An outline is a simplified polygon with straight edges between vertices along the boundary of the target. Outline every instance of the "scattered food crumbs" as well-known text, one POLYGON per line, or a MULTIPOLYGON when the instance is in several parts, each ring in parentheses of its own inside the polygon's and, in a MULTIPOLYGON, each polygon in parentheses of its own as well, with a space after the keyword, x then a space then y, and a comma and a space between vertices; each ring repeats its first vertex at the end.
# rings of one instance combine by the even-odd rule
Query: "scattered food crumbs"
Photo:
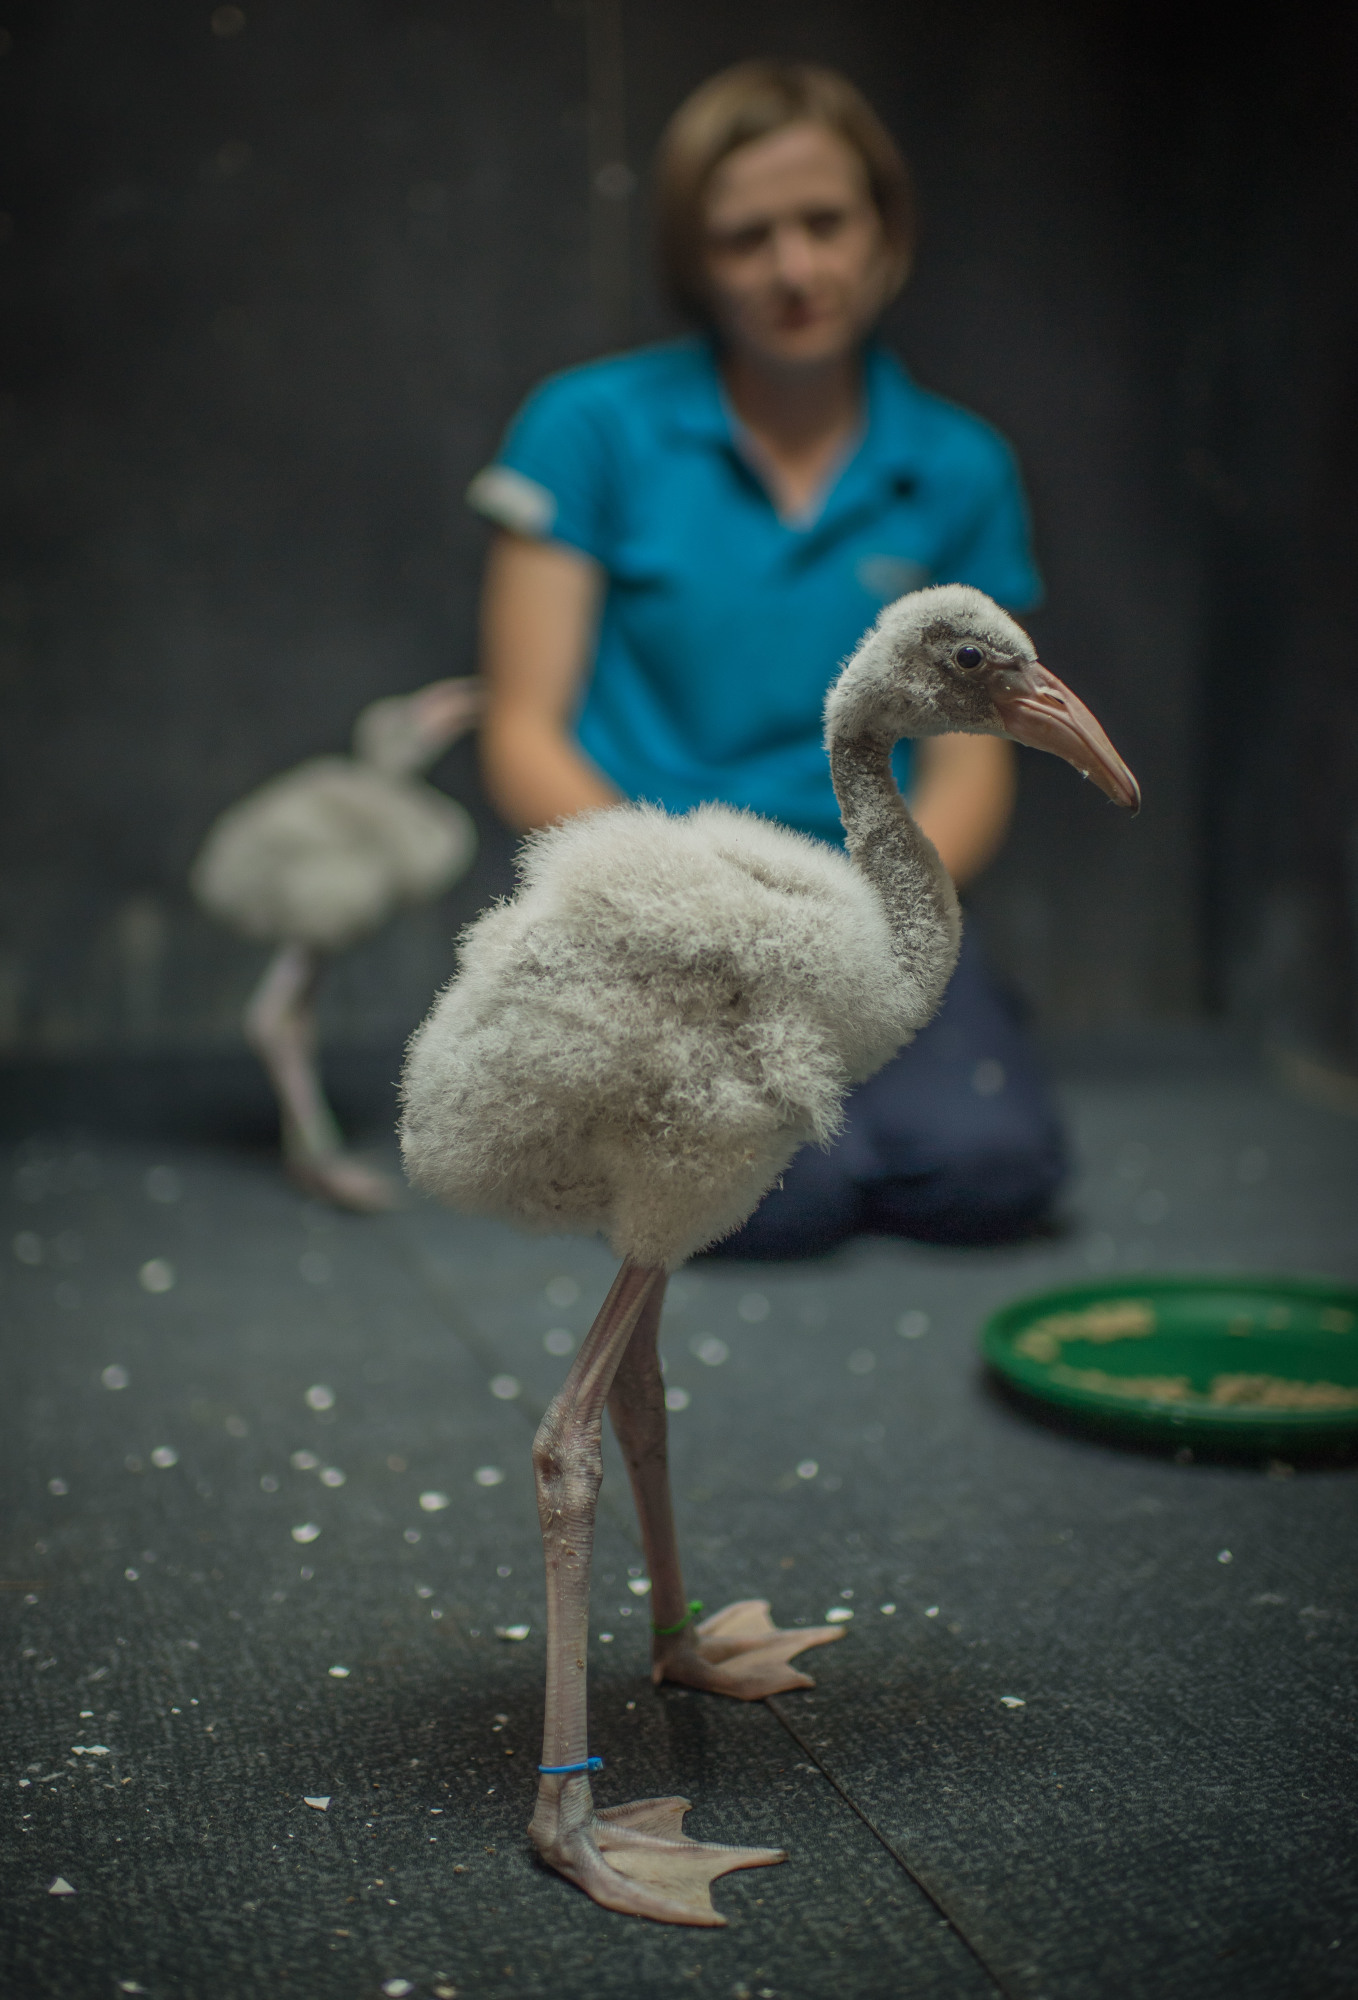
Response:
POLYGON ((628 1702, 624 1705, 629 1712, 636 1709, 636 1702, 633 1700, 628 1702))
POLYGON ((165 1259, 151 1258, 140 1267, 138 1275, 142 1288, 151 1294, 164 1294, 174 1287, 176 1276, 174 1269, 165 1259))
POLYGON ((134 1581, 139 1580, 139 1571, 133 1567, 127 1567, 124 1571, 125 1580, 134 1581))
POLYGON ((940 1608, 937 1604, 925 1609, 924 1616, 931 1619, 938 1617, 940 1608))
POLYGON ((332 1467, 325 1467, 320 1474, 320 1483, 329 1488, 337 1488, 343 1486, 346 1482, 346 1474, 338 1468, 332 1467))
POLYGON ((889 1616, 894 1615, 897 1608, 895 1602, 884 1602, 879 1606, 879 1610, 882 1615, 889 1616))
POLYGON ((336 1400, 334 1391, 328 1386, 323 1384, 317 1384, 310 1387, 305 1393, 305 1402, 313 1410, 319 1412, 326 1411, 332 1408, 336 1400))
POLYGON ((57 1875, 49 1886, 48 1893, 55 1896, 72 1896, 77 1893, 73 1886, 64 1877, 57 1875))
POLYGON ((1230 1564, 1233 1560, 1233 1555, 1231 1550, 1227 1549, 1223 1549, 1218 1552, 1217 1559, 1218 1563, 1225 1565, 1230 1564))
POLYGON ((438 1981, 433 1984, 432 1991, 436 2000, 457 2000, 457 1988, 449 1982, 438 1981))
POLYGON ((817 1477, 819 1470, 819 1465, 816 1460, 808 1458, 800 1462, 796 1468, 796 1477, 806 1480, 811 1480, 817 1477))
POLYGON ((850 1607, 843 1605, 836 1605, 827 1610, 824 1616, 827 1623, 836 1624, 848 1622, 854 1618, 854 1612, 850 1607))
POLYGON ((333 1665, 328 1670, 329 1676, 338 1679, 343 1679, 350 1676, 351 1670, 347 1666, 339 1665, 333 1665))
POLYGON ((644 1596, 650 1592, 652 1587, 651 1580, 646 1577, 635 1577, 629 1579, 628 1588, 633 1595, 644 1596))
POLYGON ((518 1378, 506 1373, 495 1376, 490 1382, 489 1386, 491 1395, 499 1400, 514 1400, 521 1394, 521 1385, 518 1378))
POLYGON ((673 1412, 681 1412, 689 1407, 691 1402, 690 1392, 680 1387, 672 1387, 665 1390, 665 1405, 667 1410, 673 1412))
POLYGON ((102 1386, 109 1390, 124 1390, 129 1386, 131 1378, 128 1370, 120 1364, 110 1364, 102 1370, 100 1378, 102 1386))
POLYGON ((291 1455, 290 1462, 294 1469, 300 1471, 312 1471, 318 1468, 320 1461, 316 1454, 307 1450, 298 1450, 291 1455))
POLYGON ((178 1463, 179 1457, 178 1450, 171 1446, 163 1445, 152 1450, 150 1456, 152 1464, 159 1469, 170 1469, 178 1463))
MULTIPOLYGON (((477 1469, 473 1475, 475 1483, 483 1487, 493 1487, 503 1482, 505 1475, 501 1469, 495 1466, 487 1465, 477 1469)), ((421 1497, 421 1505, 425 1504, 424 1496, 421 1497)))
POLYGON ((448 1494, 434 1490, 428 1490, 419 1495, 419 1504, 421 1509, 427 1512, 436 1512, 447 1508, 450 1503, 448 1494))
POLYGON ((293 1540, 300 1544, 309 1544, 319 1537, 321 1530, 318 1524, 308 1522, 293 1527, 290 1532, 293 1540))
POLYGON ((494 1630, 497 1637, 504 1640, 513 1641, 521 1641, 528 1638, 531 1627, 527 1624, 517 1624, 506 1626, 495 1626, 494 1630))
POLYGON ((403 1978, 395 1977, 382 1982, 382 1992, 393 2000, 404 2000, 404 1996, 411 1994, 414 1990, 413 1982, 403 1978))
POLYGON ((610 1632, 602 1632, 598 1635, 601 1643, 613 1643, 614 1639, 614 1635, 610 1632))
POLYGON ((68 1483, 62 1478, 53 1478, 48 1481, 48 1490, 54 1495, 60 1497, 69 1493, 68 1483))
POLYGON ((1026 1705, 1025 1699, 1009 1695, 1001 1695, 1000 1700, 1005 1707, 1012 1709, 1026 1705))
POLYGON ((303 1802, 309 1807, 322 1812, 326 1812, 331 1801, 331 1795, 304 1795, 303 1802))

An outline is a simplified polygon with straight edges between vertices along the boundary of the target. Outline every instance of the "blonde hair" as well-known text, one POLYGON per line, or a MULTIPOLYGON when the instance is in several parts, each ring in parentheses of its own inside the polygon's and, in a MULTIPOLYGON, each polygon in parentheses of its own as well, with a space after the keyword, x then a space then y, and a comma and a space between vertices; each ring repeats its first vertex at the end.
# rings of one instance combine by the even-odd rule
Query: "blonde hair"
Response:
POLYGON ((898 270, 896 290, 908 272, 916 234, 914 194, 908 165, 885 127, 859 90, 837 71, 814 65, 773 60, 752 60, 730 67, 704 82, 673 114, 661 139, 656 161, 656 199, 660 272, 672 301, 685 315, 705 324, 710 318, 704 274, 703 201, 715 168, 737 148, 794 124, 813 121, 842 139, 862 162, 873 201, 898 270))

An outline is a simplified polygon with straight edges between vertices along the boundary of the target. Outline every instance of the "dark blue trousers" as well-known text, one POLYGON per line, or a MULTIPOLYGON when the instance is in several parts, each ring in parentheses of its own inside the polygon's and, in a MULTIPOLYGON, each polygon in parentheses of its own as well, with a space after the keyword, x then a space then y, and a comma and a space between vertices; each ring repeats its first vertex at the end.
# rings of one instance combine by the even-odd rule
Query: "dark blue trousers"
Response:
POLYGON ((766 1260, 814 1255, 858 1234, 886 1234, 942 1243, 975 1244, 1015 1239, 1042 1222, 1066 1171, 1066 1149, 1060 1119, 1014 1004, 998 985, 969 929, 940 1014, 891 1063, 852 1094, 846 1106, 847 1128, 830 1150, 805 1146, 741 1231, 712 1249, 709 1255, 766 1260))

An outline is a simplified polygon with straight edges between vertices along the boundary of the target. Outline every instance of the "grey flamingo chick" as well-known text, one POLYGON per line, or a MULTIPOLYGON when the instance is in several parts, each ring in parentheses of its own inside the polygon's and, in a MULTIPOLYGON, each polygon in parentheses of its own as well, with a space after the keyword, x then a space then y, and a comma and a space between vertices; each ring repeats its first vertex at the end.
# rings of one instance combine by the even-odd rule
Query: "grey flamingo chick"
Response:
POLYGON ((366 707, 354 727, 354 757, 318 756, 274 778, 223 812, 213 825, 191 870, 191 888, 204 909, 249 937, 279 945, 246 1007, 245 1030, 273 1084, 280 1105, 283 1155, 288 1172, 301 1186, 346 1208, 367 1212, 390 1208, 397 1192, 389 1181, 346 1153, 337 1121, 324 1095, 317 1063, 314 996, 330 958, 378 929, 399 906, 437 898, 469 867, 477 844, 472 822, 461 806, 417 777, 476 720, 480 683, 469 678, 437 682, 411 695, 385 698, 366 707))
POLYGON ((412 1181, 461 1208, 551 1230, 603 1231, 623 1264, 534 1443, 547 1581, 547 1687, 541 1774, 530 1834, 542 1857, 604 1906, 678 1924, 720 1925, 708 1884, 724 1871, 782 1860, 777 1850, 706 1845, 679 1832, 687 1802, 672 1797, 597 1810, 591 1794, 586 1689, 590 1565, 605 1403, 629 1468, 653 1590, 653 1677, 750 1699, 812 1683, 789 1662, 801 1649, 841 1636, 842 1629, 776 1631, 761 1600, 737 1604, 694 1626, 680 1569, 667 1477, 665 1404, 656 1347, 666 1276, 688 1256, 741 1224, 801 1144, 833 1136, 846 1090, 885 1063, 935 1012, 955 963, 961 925, 952 883, 893 782, 889 757, 897 739, 960 731, 1004 734, 1065 756, 1125 807, 1140 803, 1135 781, 1089 711, 1039 663, 1027 634, 978 590, 949 585, 911 594, 887 608, 842 671, 826 702, 826 744, 847 839, 848 855, 748 814, 708 805, 676 818, 646 806, 597 810, 533 836, 524 847, 517 897, 483 916, 464 937, 459 972, 412 1041, 404 1078, 403 1151, 412 1181))

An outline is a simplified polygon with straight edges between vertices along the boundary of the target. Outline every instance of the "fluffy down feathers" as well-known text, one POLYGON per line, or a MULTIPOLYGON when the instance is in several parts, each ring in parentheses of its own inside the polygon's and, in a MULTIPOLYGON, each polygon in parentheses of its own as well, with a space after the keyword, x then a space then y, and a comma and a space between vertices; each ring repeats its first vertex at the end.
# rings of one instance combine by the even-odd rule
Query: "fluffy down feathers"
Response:
POLYGON ((882 903, 846 855, 746 813, 706 805, 679 819, 644 806, 589 813, 530 838, 522 854, 520 894, 480 918, 464 935, 459 971, 411 1042, 404 1078, 402 1144, 410 1179, 451 1204, 543 1229, 606 1233, 618 1255, 669 1267, 741 1224, 801 1143, 834 1135, 847 1086, 875 1071, 923 1022, 894 956, 882 903))
POLYGON ((464 809, 426 784, 393 776, 340 757, 318 757, 270 781, 218 817, 190 874, 194 893, 206 909, 254 939, 301 942, 330 952, 344 947, 375 930, 402 903, 434 898, 460 875, 474 852, 475 833, 464 809))

